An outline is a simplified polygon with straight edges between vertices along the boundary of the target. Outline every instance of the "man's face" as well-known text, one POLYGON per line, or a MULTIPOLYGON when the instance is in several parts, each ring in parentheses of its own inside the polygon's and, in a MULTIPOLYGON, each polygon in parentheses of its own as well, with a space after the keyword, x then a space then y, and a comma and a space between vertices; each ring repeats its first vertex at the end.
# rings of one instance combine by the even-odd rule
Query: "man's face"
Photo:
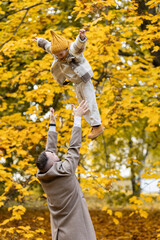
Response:
POLYGON ((46 151, 46 154, 50 162, 54 162, 52 163, 59 161, 60 160, 58 156, 53 152, 50 152, 46 151))
POLYGON ((61 51, 60 51, 56 53, 55 54, 56 57, 61 60, 65 57, 67 50, 68 49, 61 51))
POLYGON ((60 160, 56 154, 51 152, 46 151, 46 156, 47 154, 48 159, 47 163, 45 167, 45 171, 47 171, 52 167, 54 163, 60 161, 60 160))

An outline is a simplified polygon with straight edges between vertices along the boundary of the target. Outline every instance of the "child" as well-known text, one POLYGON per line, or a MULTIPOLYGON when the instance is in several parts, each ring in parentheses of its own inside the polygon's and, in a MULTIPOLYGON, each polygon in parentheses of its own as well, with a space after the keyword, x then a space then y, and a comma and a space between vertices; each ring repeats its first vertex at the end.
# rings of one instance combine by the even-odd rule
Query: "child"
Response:
POLYGON ((77 97, 79 104, 83 100, 87 101, 89 108, 89 112, 84 115, 85 118, 92 128, 91 132, 88 136, 89 139, 94 139, 105 131, 101 124, 101 120, 99 111, 97 106, 95 92, 91 79, 93 75, 93 72, 90 65, 86 59, 83 55, 84 49, 85 51, 87 37, 85 35, 85 30, 80 28, 79 34, 74 42, 71 42, 58 34, 52 30, 50 30, 51 35, 52 39, 51 38, 51 43, 45 39, 36 37, 35 40, 38 46, 42 48, 47 52, 51 54, 55 59, 52 64, 51 68, 51 72, 55 80, 61 85, 65 85, 65 80, 68 79, 73 83, 74 87, 77 97))

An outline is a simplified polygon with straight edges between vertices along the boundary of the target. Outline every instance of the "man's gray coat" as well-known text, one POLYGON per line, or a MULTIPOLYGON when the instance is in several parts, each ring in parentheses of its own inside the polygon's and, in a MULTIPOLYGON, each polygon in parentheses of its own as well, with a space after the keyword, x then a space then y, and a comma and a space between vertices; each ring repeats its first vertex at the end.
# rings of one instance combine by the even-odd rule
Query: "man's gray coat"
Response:
MULTIPOLYGON (((73 127, 71 138, 69 146, 66 157, 64 161, 55 162, 53 166, 45 173, 41 173, 38 169, 37 176, 41 183, 44 190, 47 195, 49 211, 50 211, 51 220, 52 240, 96 240, 96 237, 93 225, 89 214, 87 205, 80 186, 75 175, 75 171, 79 160, 79 151, 81 144, 81 137, 82 131, 80 127, 73 127)), ((49 131, 48 133, 46 150, 52 151, 56 153, 57 143, 57 133, 49 131)))

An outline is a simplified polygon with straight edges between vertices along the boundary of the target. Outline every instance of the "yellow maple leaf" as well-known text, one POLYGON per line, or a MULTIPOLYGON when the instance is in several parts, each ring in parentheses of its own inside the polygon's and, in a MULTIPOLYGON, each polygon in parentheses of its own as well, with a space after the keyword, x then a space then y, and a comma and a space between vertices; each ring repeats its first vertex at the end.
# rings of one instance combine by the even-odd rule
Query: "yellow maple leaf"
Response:
POLYGON ((119 218, 122 218, 122 212, 117 211, 113 214, 119 218))
POLYGON ((119 220, 115 218, 113 218, 113 222, 117 225, 119 224, 119 220))
POLYGON ((108 209, 107 212, 111 217, 112 214, 112 210, 110 209, 108 209))

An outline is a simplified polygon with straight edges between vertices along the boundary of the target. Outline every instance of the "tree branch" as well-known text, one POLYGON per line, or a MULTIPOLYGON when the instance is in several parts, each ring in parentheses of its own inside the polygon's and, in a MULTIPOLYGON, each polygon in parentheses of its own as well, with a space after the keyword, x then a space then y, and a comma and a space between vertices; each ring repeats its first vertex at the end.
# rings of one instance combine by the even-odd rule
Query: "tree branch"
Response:
MULTIPOLYGON (((42 5, 44 3, 39 3, 32 5, 33 6, 26 7, 11 14, 7 15, 7 17, 10 15, 12 15, 18 12, 22 11, 26 11, 23 18, 18 26, 14 32, 11 38, 9 39, 0 46, 0 49, 13 38, 13 37, 17 32, 19 28, 23 22, 27 14, 30 9, 39 5, 42 5)), ((49 2, 52 0, 48 0, 45 2, 49 2)), ((1 21, 3 18, 0 19, 1 21)))
MULTIPOLYGON (((42 5, 44 3, 39 3, 32 5, 33 6, 23 8, 17 11, 11 13, 7 15, 4 15, 1 19, 0 17, 0 21, 4 19, 5 18, 6 18, 11 15, 13 15, 19 12, 28 10, 39 5, 42 5)), ((51 0, 47 1, 48 2, 51 0)))
POLYGON ((95 79, 96 78, 92 78, 93 80, 97 82, 96 85, 97 87, 98 85, 106 75, 105 72, 105 68, 107 68, 108 62, 106 62, 102 65, 104 65, 103 70, 99 78, 95 79))
POLYGON ((130 57, 130 56, 133 57, 134 56, 133 53, 125 52, 120 49, 118 53, 118 55, 130 57))
POLYGON ((103 77, 117 79, 115 80, 121 81, 121 79, 111 76, 113 75, 104 74, 104 72, 102 72, 99 78, 95 79, 96 78, 92 78, 93 80, 97 82, 97 84, 95 85, 97 85, 102 81, 103 77))
POLYGON ((0 46, 0 49, 13 38, 13 37, 17 32, 19 28, 23 22, 29 10, 26 10, 26 12, 23 17, 23 18, 20 23, 17 27, 13 34, 11 38, 10 38, 0 46))

